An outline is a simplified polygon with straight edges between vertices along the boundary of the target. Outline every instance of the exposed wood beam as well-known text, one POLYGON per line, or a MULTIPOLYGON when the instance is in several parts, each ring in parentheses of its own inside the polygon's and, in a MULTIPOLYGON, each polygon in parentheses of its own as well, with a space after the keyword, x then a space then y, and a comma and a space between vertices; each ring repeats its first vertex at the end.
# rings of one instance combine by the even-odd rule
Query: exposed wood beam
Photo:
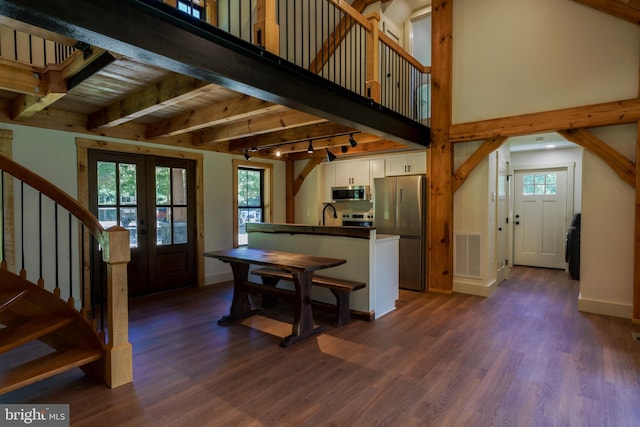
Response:
POLYGON ((398 150, 407 149, 411 149, 408 146, 394 141, 379 139, 380 140, 364 143, 359 143, 356 148, 349 147, 347 153, 342 153, 334 147, 324 147, 318 146, 319 149, 314 149, 314 154, 309 154, 305 152, 298 152, 284 156, 288 160, 303 160, 312 157, 317 157, 323 159, 327 156, 324 148, 328 148, 335 154, 341 158, 345 158, 373 154, 378 154, 386 152, 398 152, 398 150))
POLYGON ((450 140, 450 129, 452 121, 452 96, 453 14, 454 0, 433 0, 432 5, 432 113, 432 139, 429 158, 428 172, 430 185, 429 217, 426 225, 429 229, 430 245, 428 249, 429 280, 427 288, 431 291, 451 294, 453 286, 453 193, 452 189, 453 163, 453 145, 450 140))
POLYGON ((21 94, 14 100, 11 114, 12 120, 21 121, 31 117, 38 112, 48 107, 66 95, 67 91, 66 83, 62 78, 62 73, 58 71, 48 71, 43 75, 46 82, 46 87, 44 96, 40 96, 21 94))
POLYGON ((293 184, 293 196, 297 195, 303 183, 306 178, 313 170, 313 169, 323 161, 323 158, 319 157, 310 158, 301 172, 295 180, 293 184))
POLYGON ((2 89, 27 95, 40 96, 46 93, 47 89, 46 81, 42 78, 45 71, 44 69, 0 58, 0 89, 2 89))
MULTIPOLYGON (((382 141, 384 139, 379 136, 368 134, 358 134, 353 137, 359 144, 355 147, 350 147, 349 139, 349 135, 344 135, 314 140, 312 144, 314 151, 322 151, 324 157, 324 148, 338 148, 342 146, 348 146, 349 152, 362 154, 364 149, 369 143, 382 141)), ((298 142, 285 144, 279 147, 274 146, 259 150, 264 155, 270 157, 275 157, 278 149, 283 157, 295 153, 306 153, 309 145, 309 141, 302 141, 298 142)), ((237 152, 243 152, 244 148, 239 148, 237 152)))
POLYGON ((586 5, 611 15, 638 25, 640 25, 640 0, 573 0, 579 3, 586 5))
POLYGON ((254 116, 271 112, 276 112, 285 110, 286 108, 278 105, 244 95, 232 99, 217 103, 205 108, 196 111, 192 111, 175 116, 169 119, 160 121, 147 126, 146 136, 150 139, 180 134, 239 120, 248 120, 254 116))
MULTIPOLYGON (((634 250, 633 293, 632 322, 640 324, 640 185, 636 185, 635 198, 635 210, 634 215, 635 219, 634 224, 634 250)), ((638 121, 636 128, 636 183, 640 182, 640 121, 638 121)))
POLYGON ((193 132, 192 137, 194 146, 200 146, 216 142, 224 141, 269 132, 275 129, 281 130, 300 126, 304 126, 316 123, 324 122, 326 120, 298 111, 290 110, 285 112, 257 117, 251 120, 235 122, 198 132, 193 132))
POLYGON ((453 176, 452 191, 455 192, 461 187, 471 173, 481 161, 485 159, 487 155, 496 150, 508 139, 504 136, 500 136, 485 141, 482 145, 475 150, 472 154, 456 171, 453 176))
POLYGON ((359 132, 348 127, 338 124, 330 122, 326 122, 280 131, 257 136, 248 137, 230 141, 229 147, 231 151, 235 151, 279 144, 285 143, 289 141, 298 141, 311 138, 325 137, 331 137, 332 135, 345 133, 350 131, 359 132))
POLYGON ((208 91, 216 90, 217 86, 188 76, 176 74, 154 85, 148 86, 100 110, 89 115, 87 128, 93 130, 116 126, 186 100, 199 96, 208 91))
POLYGON ((504 118, 457 124, 452 125, 449 134, 452 142, 460 142, 489 139, 498 136, 515 136, 541 132, 593 127, 631 123, 640 120, 640 98, 631 99, 557 110, 538 113, 534 113, 504 118))

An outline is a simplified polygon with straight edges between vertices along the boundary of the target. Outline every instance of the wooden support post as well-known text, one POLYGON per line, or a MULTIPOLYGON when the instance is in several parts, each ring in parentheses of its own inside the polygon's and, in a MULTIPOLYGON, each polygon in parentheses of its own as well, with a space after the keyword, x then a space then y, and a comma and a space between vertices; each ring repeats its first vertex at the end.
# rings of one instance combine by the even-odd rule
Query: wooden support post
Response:
POLYGON ((379 68, 379 26, 380 16, 376 13, 366 16, 370 24, 370 28, 367 33, 366 44, 366 97, 380 104, 381 94, 379 68))
POLYGON ((257 5, 257 21, 254 25, 254 40, 255 44, 276 55, 279 55, 279 49, 280 45, 279 38, 279 26, 276 20, 276 0, 258 0, 257 5))
POLYGON ((132 347, 128 340, 128 297, 127 264, 130 260, 129 231, 119 226, 114 226, 105 232, 105 239, 103 249, 103 261, 107 264, 108 308, 108 342, 106 348, 106 382, 109 387, 115 388, 133 381, 132 352, 132 347))
POLYGON ((295 199, 294 184, 295 180, 294 175, 294 161, 290 160, 285 160, 285 175, 286 197, 286 223, 295 223, 295 199))
POLYGON ((633 296, 632 319, 633 323, 640 323, 640 120, 637 124, 636 143, 636 176, 635 199, 635 204, 634 257, 633 286, 633 296))
POLYGON ((453 0, 435 0, 432 4, 432 50, 433 54, 432 77, 432 110, 431 145, 429 158, 430 162, 428 169, 430 188, 429 221, 430 233, 428 290, 436 292, 451 293, 453 286, 453 248, 452 244, 453 228, 453 189, 452 185, 453 169, 453 146, 448 136, 452 118, 452 46, 453 0))

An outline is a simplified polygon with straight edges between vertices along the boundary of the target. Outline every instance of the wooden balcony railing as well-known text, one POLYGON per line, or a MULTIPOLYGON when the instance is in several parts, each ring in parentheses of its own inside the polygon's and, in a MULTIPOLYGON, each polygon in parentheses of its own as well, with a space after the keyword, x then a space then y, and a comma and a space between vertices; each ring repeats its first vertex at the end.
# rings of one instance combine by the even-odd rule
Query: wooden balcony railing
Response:
POLYGON ((342 0, 164 0, 169 4, 233 35, 258 46, 353 92, 414 120, 429 125, 430 67, 424 66, 395 42, 378 30, 380 18, 376 13, 366 17, 342 0))

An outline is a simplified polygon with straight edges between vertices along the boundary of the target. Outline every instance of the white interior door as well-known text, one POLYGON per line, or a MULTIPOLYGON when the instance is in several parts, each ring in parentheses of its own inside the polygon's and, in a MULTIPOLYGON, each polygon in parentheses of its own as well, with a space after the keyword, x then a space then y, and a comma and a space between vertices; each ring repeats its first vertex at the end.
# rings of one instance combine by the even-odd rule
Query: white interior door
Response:
POLYGON ((550 268, 565 268, 564 252, 565 236, 567 225, 566 217, 567 207, 567 171, 565 167, 556 169, 516 171, 515 175, 514 202, 514 264, 550 268))
POLYGON ((496 253, 497 275, 497 283, 499 284, 508 278, 508 263, 507 259, 508 237, 508 205, 509 187, 507 184, 507 179, 509 163, 504 156, 500 156, 500 152, 498 152, 498 158, 497 167, 498 171, 497 176, 498 181, 497 190, 497 208, 496 253))

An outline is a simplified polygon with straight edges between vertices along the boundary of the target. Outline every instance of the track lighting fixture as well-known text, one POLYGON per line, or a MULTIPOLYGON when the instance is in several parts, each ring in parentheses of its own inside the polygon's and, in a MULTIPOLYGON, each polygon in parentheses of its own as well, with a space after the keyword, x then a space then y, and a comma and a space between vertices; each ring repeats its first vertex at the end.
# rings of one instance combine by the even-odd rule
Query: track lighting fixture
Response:
POLYGON ((346 146, 341 146, 341 148, 340 148, 342 153, 347 153, 348 149, 349 148, 345 145, 346 146))
POLYGON ((245 149, 245 151, 244 156, 247 161, 251 159, 251 157, 248 152, 248 149, 245 149))
POLYGON ((349 137, 349 142, 351 146, 352 147, 356 147, 357 143, 357 142, 354 138, 352 134, 350 134, 349 137))
POLYGON ((314 151, 312 144, 311 140, 310 142, 309 140, 309 144, 307 149, 307 153, 312 154, 314 151))
POLYGON ((336 155, 334 154, 326 148, 326 158, 328 162, 330 162, 336 159, 336 155))

